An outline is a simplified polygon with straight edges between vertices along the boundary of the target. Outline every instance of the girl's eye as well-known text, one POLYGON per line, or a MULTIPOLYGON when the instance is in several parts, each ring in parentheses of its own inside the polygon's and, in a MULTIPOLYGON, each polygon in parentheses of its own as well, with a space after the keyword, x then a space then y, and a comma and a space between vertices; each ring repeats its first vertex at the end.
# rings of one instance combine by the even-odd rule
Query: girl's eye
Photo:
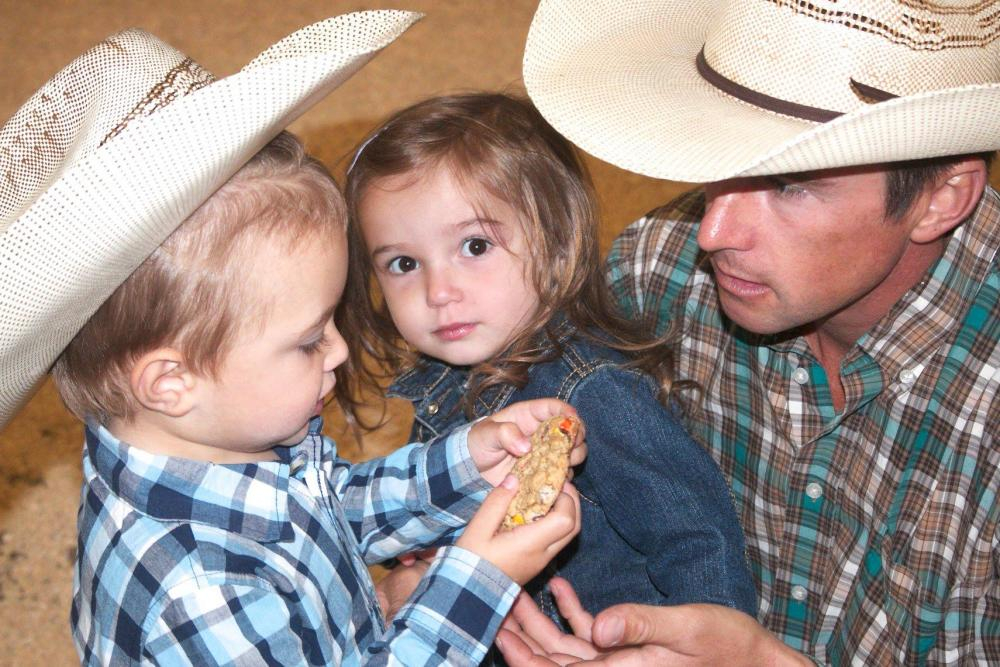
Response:
POLYGON ((481 237, 475 237, 470 239, 465 240, 462 245, 462 255, 467 256, 479 256, 485 254, 493 244, 488 239, 481 237))
POLYGON ((405 256, 399 256, 389 261, 387 268, 390 273, 403 274, 415 270, 418 266, 417 261, 411 257, 405 256))

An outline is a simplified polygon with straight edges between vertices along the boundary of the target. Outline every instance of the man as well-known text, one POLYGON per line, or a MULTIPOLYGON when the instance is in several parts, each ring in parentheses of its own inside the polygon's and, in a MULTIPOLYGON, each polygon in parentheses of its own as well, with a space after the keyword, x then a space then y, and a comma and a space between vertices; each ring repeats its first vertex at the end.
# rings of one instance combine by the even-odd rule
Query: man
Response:
POLYGON ((999 664, 1000 656, 1000 574, 997 430, 1000 423, 1000 268, 1000 199, 986 179, 991 152, 1000 146, 1000 3, 931 3, 896 0, 640 0, 606 3, 542 0, 528 37, 523 76, 530 96, 553 125, 594 156, 654 177, 707 184, 634 223, 616 242, 607 261, 610 285, 626 311, 660 333, 672 328, 678 376, 696 381, 700 389, 675 393, 691 432, 716 458, 731 484, 760 598, 757 620, 721 606, 614 607, 591 619, 562 583, 554 591, 577 636, 563 635, 522 602, 499 640, 510 665, 566 664, 574 656, 609 665, 690 664, 999 664))

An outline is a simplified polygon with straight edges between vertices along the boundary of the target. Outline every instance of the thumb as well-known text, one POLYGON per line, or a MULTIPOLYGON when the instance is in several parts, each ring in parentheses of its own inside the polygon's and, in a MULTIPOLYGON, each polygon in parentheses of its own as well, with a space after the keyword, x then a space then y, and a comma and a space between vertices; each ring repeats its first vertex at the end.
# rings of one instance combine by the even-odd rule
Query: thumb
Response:
POLYGON ((649 607, 645 605, 629 604, 621 604, 609 608, 597 615, 592 628, 592 637, 595 644, 600 647, 612 647, 626 645, 635 645, 651 643, 664 644, 670 625, 662 618, 665 607, 649 607))
POLYGON ((518 485, 518 479, 513 475, 508 474, 499 486, 495 487, 488 495, 470 522, 465 532, 482 537, 492 537, 500 528, 508 508, 516 493, 518 485))

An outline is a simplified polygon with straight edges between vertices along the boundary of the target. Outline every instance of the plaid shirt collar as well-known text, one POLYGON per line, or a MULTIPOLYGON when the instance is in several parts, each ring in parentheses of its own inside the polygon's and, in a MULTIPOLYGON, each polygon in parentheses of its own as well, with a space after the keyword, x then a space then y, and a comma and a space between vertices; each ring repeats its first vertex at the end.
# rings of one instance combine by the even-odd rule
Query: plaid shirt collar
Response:
POLYGON ((310 446, 321 440, 322 419, 317 417, 310 423, 309 434, 303 442, 295 446, 274 448, 279 461, 239 464, 216 464, 152 454, 117 439, 104 427, 92 422, 86 425, 86 452, 96 472, 112 491, 140 512, 162 521, 180 521, 206 524, 264 543, 293 539, 293 531, 288 512, 288 480, 307 459, 311 451, 323 451, 310 446))

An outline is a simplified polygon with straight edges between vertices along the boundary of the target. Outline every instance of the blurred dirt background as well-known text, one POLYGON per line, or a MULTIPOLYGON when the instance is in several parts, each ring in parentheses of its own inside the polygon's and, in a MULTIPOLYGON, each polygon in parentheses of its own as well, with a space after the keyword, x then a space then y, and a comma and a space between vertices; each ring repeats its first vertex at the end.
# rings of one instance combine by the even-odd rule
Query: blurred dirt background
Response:
MULTIPOLYGON (((521 91, 520 62, 536 0, 401 0, 394 2, 291 0, 173 0, 169 3, 134 0, 0 0, 0 119, 6 120, 32 93, 72 59, 113 32, 135 25, 158 35, 219 76, 231 74, 273 42, 302 26, 344 12, 378 7, 420 10, 427 16, 346 83, 292 126, 313 153, 323 159, 340 179, 353 147, 386 114, 429 95, 476 89, 521 91)), ((0 435, 0 665, 69 665, 75 662, 68 621, 80 473, 81 427, 63 408, 49 382, 0 435)), ((605 215, 604 248, 624 225, 686 186, 646 179, 588 158, 605 215)), ((408 409, 394 404, 391 423, 358 446, 342 429, 342 421, 333 409, 327 410, 327 429, 348 456, 358 460, 381 454, 401 444, 409 431, 408 409)))

